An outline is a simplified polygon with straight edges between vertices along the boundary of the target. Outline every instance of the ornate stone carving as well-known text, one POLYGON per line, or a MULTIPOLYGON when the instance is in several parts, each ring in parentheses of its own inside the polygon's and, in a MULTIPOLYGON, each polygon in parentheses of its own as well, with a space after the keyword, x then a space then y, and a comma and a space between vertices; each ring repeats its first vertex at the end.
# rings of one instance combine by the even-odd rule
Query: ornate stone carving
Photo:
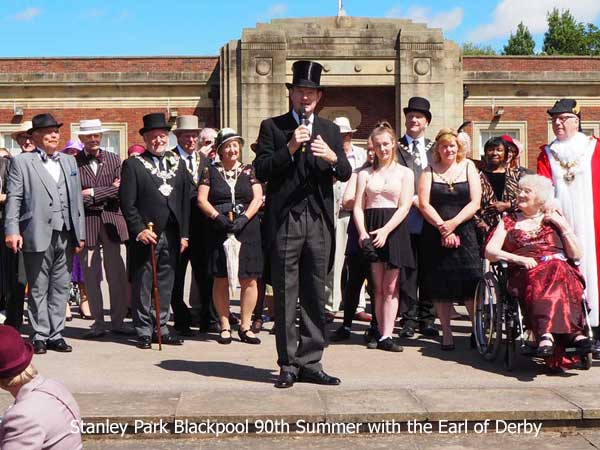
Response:
POLYGON ((271 71, 272 65, 272 59, 270 58, 257 58, 256 61, 256 71, 259 75, 264 76, 268 75, 271 71))
POLYGON ((419 58, 414 60, 414 70, 416 74, 422 76, 428 74, 430 70, 430 62, 428 58, 419 58))

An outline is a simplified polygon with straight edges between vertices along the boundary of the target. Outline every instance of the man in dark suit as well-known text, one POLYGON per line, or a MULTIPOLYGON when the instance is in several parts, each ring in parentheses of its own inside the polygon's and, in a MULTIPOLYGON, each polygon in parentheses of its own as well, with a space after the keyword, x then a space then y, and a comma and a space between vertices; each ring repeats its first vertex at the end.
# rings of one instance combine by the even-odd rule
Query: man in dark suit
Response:
POLYGON ((291 387, 296 380, 337 386, 341 380, 325 373, 320 363, 325 343, 324 335, 325 317, 325 286, 327 275, 332 266, 335 241, 332 237, 334 231, 333 208, 333 177, 345 182, 351 175, 351 167, 343 151, 339 126, 314 114, 322 93, 320 83, 322 65, 311 61, 296 61, 293 66, 293 81, 288 87, 292 110, 284 115, 264 120, 261 124, 254 164, 258 178, 267 184, 265 211, 264 244, 271 263, 271 282, 274 292, 276 341, 280 374, 275 386, 279 388, 291 387), (297 302, 299 298, 301 315, 300 337, 295 326, 297 302))
MULTIPOLYGON (((400 163, 413 171, 415 183, 415 197, 407 219, 408 226, 411 236, 411 247, 415 260, 418 261, 418 249, 420 236, 424 220, 417 206, 417 191, 418 181, 423 169, 428 166, 431 160, 433 142, 425 138, 425 132, 432 118, 429 101, 421 97, 411 97, 408 106, 404 108, 406 133, 399 141, 399 152, 398 159, 400 163)), ((433 325, 435 318, 433 304, 418 298, 418 262, 416 269, 403 271, 400 283, 400 297, 403 320, 403 326, 399 333, 400 337, 412 337, 418 324, 421 334, 432 337, 438 336, 438 332, 433 325)))
POLYGON ((179 256, 187 248, 189 223, 189 198, 190 180, 183 161, 167 149, 169 127, 163 113, 152 113, 143 117, 144 126, 140 131, 146 146, 146 151, 141 155, 134 156, 123 162, 120 190, 121 208, 125 217, 130 237, 130 275, 132 282, 132 305, 134 312, 134 324, 138 337, 138 347, 142 349, 151 349, 152 335, 156 328, 152 297, 152 283, 151 244, 155 244, 155 248, 160 302, 160 326, 163 344, 182 345, 184 341, 170 332, 167 327, 172 289, 179 256), (149 222, 153 222, 153 231, 148 228, 149 222))
POLYGON ((191 262, 193 275, 199 288, 198 292, 200 305, 199 318, 201 331, 205 331, 211 321, 212 280, 208 275, 205 254, 203 250, 202 233, 207 223, 206 218, 199 208, 197 201, 197 192, 199 180, 204 170, 209 164, 208 158, 198 150, 199 132, 198 117, 194 115, 177 116, 176 129, 172 131, 176 135, 178 144, 172 151, 182 159, 190 176, 190 233, 189 246, 181 255, 175 276, 171 301, 174 317, 174 328, 181 336, 191 336, 192 314, 183 299, 185 275, 189 261, 191 262))
POLYGON ((131 334, 133 330, 124 326, 123 322, 126 313, 130 288, 127 279, 124 262, 121 256, 121 246, 128 238, 126 223, 120 210, 118 193, 121 173, 121 161, 118 155, 100 148, 103 130, 100 119, 80 120, 79 137, 85 148, 76 155, 81 181, 85 212, 86 236, 86 245, 81 258, 91 313, 94 321, 90 331, 83 337, 94 338, 104 335, 107 331, 104 319, 103 297, 100 285, 103 265, 106 275, 110 298, 111 327, 113 332, 131 334))
POLYGON ((5 212, 5 243, 15 253, 22 249, 26 274, 29 285, 29 316, 33 331, 33 350, 38 354, 46 353, 46 348, 61 352, 71 352, 72 348, 62 338, 69 295, 73 250, 77 253, 83 248, 85 239, 85 224, 82 194, 76 161, 72 156, 58 153, 58 145, 60 137, 59 129, 62 125, 49 113, 35 115, 29 132, 36 147, 34 151, 21 154, 14 158, 10 170, 8 184, 8 197, 5 212))

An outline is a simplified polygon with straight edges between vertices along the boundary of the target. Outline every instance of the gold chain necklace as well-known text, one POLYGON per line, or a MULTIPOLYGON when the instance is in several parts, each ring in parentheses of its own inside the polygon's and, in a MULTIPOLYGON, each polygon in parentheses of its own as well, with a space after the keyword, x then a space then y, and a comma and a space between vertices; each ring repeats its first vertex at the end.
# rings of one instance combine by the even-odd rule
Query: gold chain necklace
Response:
POLYGON ((560 159, 557 153, 553 149, 549 148, 550 153, 556 162, 558 162, 561 167, 565 172, 563 175, 563 178, 566 184, 570 184, 575 178, 575 173, 571 170, 578 165, 579 161, 578 159, 571 161, 564 161, 560 159))
POLYGON ((454 185, 459 177, 462 173, 462 169, 458 174, 451 179, 450 180, 438 172, 436 170, 435 174, 446 184, 447 184, 449 193, 450 192, 454 192, 454 185))

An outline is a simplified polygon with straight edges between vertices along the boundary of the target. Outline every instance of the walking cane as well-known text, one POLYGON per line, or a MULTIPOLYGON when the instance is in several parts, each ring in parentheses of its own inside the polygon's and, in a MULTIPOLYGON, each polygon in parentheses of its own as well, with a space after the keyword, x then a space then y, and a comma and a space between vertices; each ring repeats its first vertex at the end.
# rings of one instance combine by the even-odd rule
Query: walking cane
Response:
MULTIPOLYGON (((156 329, 159 347, 159 351, 163 350, 162 349, 161 322, 160 324, 160 304, 158 287, 156 254, 155 252, 156 244, 150 243, 151 253, 151 260, 153 280, 152 283, 152 295, 153 297, 156 315, 156 329)), ((149 221, 147 228, 151 231, 153 231, 153 223, 149 221)))

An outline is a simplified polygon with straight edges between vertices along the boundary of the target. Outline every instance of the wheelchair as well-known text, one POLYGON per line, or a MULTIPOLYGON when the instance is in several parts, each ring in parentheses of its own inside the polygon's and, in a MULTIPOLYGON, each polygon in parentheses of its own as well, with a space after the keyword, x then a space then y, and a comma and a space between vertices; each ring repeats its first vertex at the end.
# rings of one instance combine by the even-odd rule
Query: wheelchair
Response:
MULTIPOLYGON (((509 294, 507 290, 508 264, 504 261, 490 264, 490 270, 484 274, 477 286, 474 299, 475 319, 473 323, 473 330, 478 351, 483 358, 489 361, 502 357, 506 370, 511 371, 514 367, 515 359, 517 354, 533 358, 540 358, 537 354, 537 344, 531 339, 531 332, 524 327, 519 299, 509 294)), ((573 346, 569 346, 564 349, 565 356, 579 355, 581 363, 578 369, 589 370, 592 364, 592 354, 591 349, 581 350, 573 346)), ((585 298, 582 298, 585 321, 584 333, 592 340, 592 330, 589 324, 588 308, 585 298)), ((579 265, 578 261, 574 261, 574 265, 579 265)))

